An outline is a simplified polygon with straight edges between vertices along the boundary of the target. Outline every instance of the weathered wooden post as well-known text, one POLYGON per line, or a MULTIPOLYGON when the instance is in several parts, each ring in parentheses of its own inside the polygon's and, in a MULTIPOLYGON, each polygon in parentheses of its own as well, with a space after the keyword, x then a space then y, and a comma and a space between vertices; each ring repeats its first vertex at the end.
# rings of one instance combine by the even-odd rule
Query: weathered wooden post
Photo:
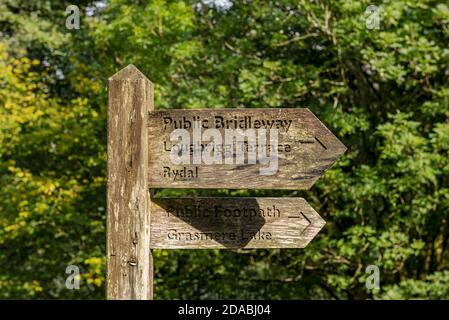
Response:
POLYGON ((133 64, 128 66, 109 78, 108 129, 108 179, 107 204, 107 299, 153 299, 153 264, 150 246, 150 196, 148 186, 148 119, 149 111, 154 109, 153 85, 133 64))

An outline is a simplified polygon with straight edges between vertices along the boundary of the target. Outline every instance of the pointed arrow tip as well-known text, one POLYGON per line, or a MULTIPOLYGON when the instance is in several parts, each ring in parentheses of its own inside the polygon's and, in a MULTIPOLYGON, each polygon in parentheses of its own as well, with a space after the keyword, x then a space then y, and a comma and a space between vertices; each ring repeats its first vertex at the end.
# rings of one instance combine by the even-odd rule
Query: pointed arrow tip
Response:
POLYGON ((307 241, 303 243, 303 248, 307 246, 318 234, 322 229, 326 223, 324 219, 306 202, 306 204, 308 208, 307 212, 300 212, 304 219, 305 218, 309 223, 309 225, 304 228, 301 232, 301 236, 308 240, 307 241))

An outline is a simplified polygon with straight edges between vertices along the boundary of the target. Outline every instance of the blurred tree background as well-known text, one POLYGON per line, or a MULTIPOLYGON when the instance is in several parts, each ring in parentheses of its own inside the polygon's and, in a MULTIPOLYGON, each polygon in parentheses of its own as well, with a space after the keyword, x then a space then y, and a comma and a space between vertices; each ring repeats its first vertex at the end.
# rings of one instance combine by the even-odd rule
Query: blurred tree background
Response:
POLYGON ((199 190, 158 190, 164 195, 304 196, 328 223, 305 250, 155 250, 155 299, 235 298, 286 299, 403 299, 416 298, 449 299, 449 6, 446 1, 418 0, 376 1, 380 19, 379 29, 368 28, 365 10, 371 2, 345 0, 327 1, 185 0, 125 1, 0 0, 0 298, 101 299, 105 298, 105 226, 107 78, 130 63, 134 64, 155 84, 156 108, 246 108, 309 107, 350 150, 309 191, 199 190), (81 290, 67 290, 65 268, 76 264, 81 270, 81 290), (66 7, 71 4, 79 6, 81 14, 80 29, 66 29, 66 7), (368 265, 377 265, 380 270, 381 289, 369 290, 365 285, 368 265))

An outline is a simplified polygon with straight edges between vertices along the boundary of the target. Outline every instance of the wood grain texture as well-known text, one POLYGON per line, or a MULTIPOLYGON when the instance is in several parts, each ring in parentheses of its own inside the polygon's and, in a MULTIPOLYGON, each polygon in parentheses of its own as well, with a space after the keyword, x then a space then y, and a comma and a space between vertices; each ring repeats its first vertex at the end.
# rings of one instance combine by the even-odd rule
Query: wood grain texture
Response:
POLYGON ((151 204, 152 221, 151 226, 151 247, 165 249, 201 249, 250 248, 303 248, 312 240, 326 223, 313 208, 302 198, 238 198, 200 197, 198 198, 153 198, 151 204))
POLYGON ((306 108, 298 109, 217 109, 195 110, 163 110, 150 112, 148 141, 150 149, 148 179, 151 188, 218 188, 241 189, 309 189, 320 176, 346 151, 346 147, 306 108), (170 159, 170 149, 176 142, 170 142, 170 134, 174 128, 185 128, 189 129, 191 140, 193 130, 190 125, 194 119, 200 119, 200 123, 205 125, 203 132, 208 128, 218 128, 224 137, 224 126, 231 128, 239 127, 243 130, 249 129, 268 128, 273 123, 273 127, 278 128, 279 132, 278 144, 279 152, 278 170, 276 174, 263 176, 259 174, 260 163, 252 164, 205 164, 173 165, 170 159), (168 173, 177 171, 179 175, 168 173))
POLYGON ((153 109, 153 87, 150 81, 132 64, 117 73, 109 79, 108 132, 108 179, 107 204, 107 299, 152 299, 152 292, 153 272, 152 259, 149 245, 150 239, 150 198, 148 188, 148 112, 153 109))

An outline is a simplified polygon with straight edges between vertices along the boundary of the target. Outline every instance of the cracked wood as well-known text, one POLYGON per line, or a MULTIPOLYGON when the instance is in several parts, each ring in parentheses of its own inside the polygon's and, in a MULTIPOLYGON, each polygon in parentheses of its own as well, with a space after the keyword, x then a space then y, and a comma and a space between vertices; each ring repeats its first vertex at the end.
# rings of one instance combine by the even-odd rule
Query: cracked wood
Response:
POLYGON ((147 178, 148 174, 148 130, 147 123, 148 113, 153 107, 153 88, 151 82, 132 64, 117 73, 109 79, 108 132, 108 179, 107 202, 107 299, 151 299, 153 287, 153 269, 151 252, 149 246, 150 236, 149 232, 150 214, 148 184, 147 178))

